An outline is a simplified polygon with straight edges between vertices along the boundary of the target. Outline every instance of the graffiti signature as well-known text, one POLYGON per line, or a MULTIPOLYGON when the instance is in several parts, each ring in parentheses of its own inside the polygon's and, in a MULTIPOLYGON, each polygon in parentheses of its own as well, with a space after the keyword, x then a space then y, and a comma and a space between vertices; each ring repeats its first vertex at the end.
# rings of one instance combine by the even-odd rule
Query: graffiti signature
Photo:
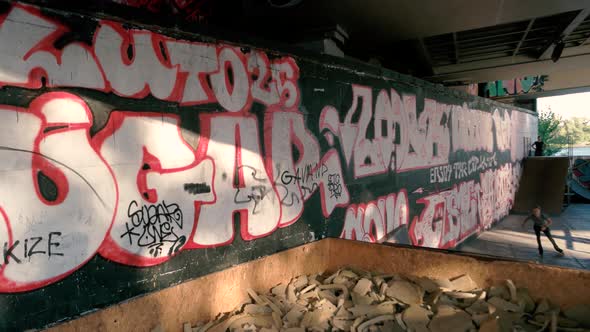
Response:
POLYGON ((174 203, 168 204, 164 201, 158 204, 144 205, 140 205, 134 200, 128 205, 128 216, 130 219, 125 225, 126 231, 119 237, 123 238, 127 237, 130 245, 134 244, 140 247, 145 247, 149 248, 149 253, 154 257, 161 256, 165 245, 170 247, 165 255, 169 256, 177 252, 180 247, 186 242, 185 236, 178 236, 175 231, 176 227, 183 229, 183 215, 178 205, 174 203))

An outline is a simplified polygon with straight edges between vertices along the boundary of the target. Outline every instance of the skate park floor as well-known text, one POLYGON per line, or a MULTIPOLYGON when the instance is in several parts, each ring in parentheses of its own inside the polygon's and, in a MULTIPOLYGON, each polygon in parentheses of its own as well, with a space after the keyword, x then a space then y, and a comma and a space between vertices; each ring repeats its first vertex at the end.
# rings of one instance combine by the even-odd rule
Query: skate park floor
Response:
POLYGON ((536 239, 530 219, 524 228, 520 227, 526 215, 522 214, 514 214, 510 215, 487 231, 482 232, 479 236, 469 239, 458 246, 456 250, 466 252, 510 258, 519 260, 534 261, 541 264, 561 266, 563 267, 590 270, 590 204, 571 204, 558 216, 550 216, 554 223, 550 227, 552 235, 556 242, 564 251, 565 255, 558 254, 544 234, 540 234, 544 252, 543 259, 538 254, 536 239))

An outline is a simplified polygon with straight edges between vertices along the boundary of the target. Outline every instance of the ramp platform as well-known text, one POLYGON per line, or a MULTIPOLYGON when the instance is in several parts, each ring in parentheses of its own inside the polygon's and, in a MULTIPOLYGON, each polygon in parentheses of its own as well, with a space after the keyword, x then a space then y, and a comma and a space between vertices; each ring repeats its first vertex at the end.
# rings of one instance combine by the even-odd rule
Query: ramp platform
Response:
POLYGON ((552 214, 560 214, 562 211, 566 182, 569 166, 569 161, 567 157, 531 157, 523 160, 524 166, 519 188, 514 201, 513 212, 520 213, 528 213, 537 203, 541 206, 544 212, 552 214))

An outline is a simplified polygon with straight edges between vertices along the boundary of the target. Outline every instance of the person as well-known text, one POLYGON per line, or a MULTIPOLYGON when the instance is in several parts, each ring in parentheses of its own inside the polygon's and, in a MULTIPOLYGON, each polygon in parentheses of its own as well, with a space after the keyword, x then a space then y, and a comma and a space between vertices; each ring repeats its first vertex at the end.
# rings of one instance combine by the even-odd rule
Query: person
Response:
POLYGON ((543 232, 550 241, 555 249, 558 253, 563 254, 563 250, 559 248, 552 236, 549 227, 552 223, 551 219, 541 212, 541 207, 537 204, 532 210, 531 214, 525 218, 522 224, 523 229, 528 220, 533 220, 534 224, 533 226, 536 236, 538 247, 539 255, 543 257, 543 248, 541 242, 540 233, 543 232))
POLYGON ((542 140, 541 136, 538 136, 537 141, 532 144, 533 149, 534 147, 535 152, 535 156, 543 156, 544 143, 542 140))

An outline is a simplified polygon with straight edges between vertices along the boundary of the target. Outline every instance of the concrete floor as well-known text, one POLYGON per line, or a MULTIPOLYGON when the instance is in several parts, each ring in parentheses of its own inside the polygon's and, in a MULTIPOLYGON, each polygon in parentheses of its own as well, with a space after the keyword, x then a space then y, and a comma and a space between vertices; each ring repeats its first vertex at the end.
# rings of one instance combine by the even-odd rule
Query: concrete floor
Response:
POLYGON ((532 225, 532 221, 527 222, 525 228, 520 227, 526 215, 510 215, 490 230, 482 233, 476 238, 470 239, 459 245, 456 250, 481 254, 499 256, 521 260, 534 261, 544 264, 580 269, 590 270, 590 204, 572 204, 558 217, 551 217, 553 221, 551 232, 556 242, 564 251, 565 255, 559 255, 553 248, 551 244, 544 234, 540 234, 544 250, 544 255, 542 260, 538 254, 536 239, 532 225))

